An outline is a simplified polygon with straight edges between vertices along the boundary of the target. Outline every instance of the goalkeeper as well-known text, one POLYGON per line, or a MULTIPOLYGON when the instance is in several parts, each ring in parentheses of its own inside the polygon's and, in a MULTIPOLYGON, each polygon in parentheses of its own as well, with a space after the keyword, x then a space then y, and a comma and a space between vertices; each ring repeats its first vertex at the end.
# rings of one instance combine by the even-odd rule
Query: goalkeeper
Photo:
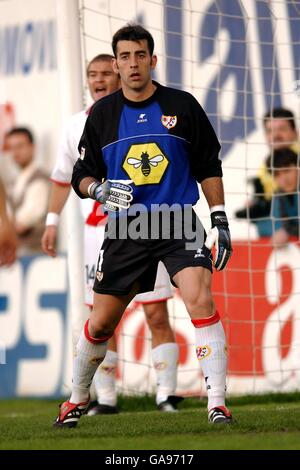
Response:
POLYGON ((178 287, 195 329, 196 353, 205 378, 208 396, 208 419, 210 423, 231 423, 233 417, 225 405, 227 356, 225 334, 211 294, 212 259, 210 250, 215 244, 216 254, 214 265, 217 270, 224 269, 231 254, 230 234, 224 204, 221 162, 218 157, 220 145, 205 113, 196 100, 188 93, 162 86, 151 79, 151 71, 156 67, 157 57, 153 55, 154 43, 151 34, 140 25, 128 25, 115 33, 112 44, 115 57, 113 64, 121 79, 121 90, 103 99, 94 106, 87 120, 79 146, 80 156, 73 170, 72 186, 81 198, 89 197, 105 204, 111 215, 107 235, 100 251, 94 287, 94 302, 93 309, 78 342, 74 368, 72 395, 61 407, 55 423, 56 427, 74 427, 89 403, 89 389, 94 373, 106 354, 108 340, 112 335, 126 307, 136 293, 153 290, 158 262, 163 261, 173 283, 178 287), (198 181, 210 207, 212 226, 204 243, 204 231, 192 207, 199 199, 198 181), (154 236, 157 204, 166 207, 162 219, 168 216, 175 204, 178 209, 170 223, 169 234, 160 223, 158 236, 154 236), (141 227, 149 236, 136 237, 131 230, 139 212, 148 215, 148 222, 141 227), (186 235, 192 228, 196 242, 193 247, 188 245, 192 238, 186 235), (124 220, 129 236, 110 229, 124 227, 124 220), (181 216, 183 233, 179 238, 176 225, 181 216), (185 213, 191 216, 188 222, 185 213))

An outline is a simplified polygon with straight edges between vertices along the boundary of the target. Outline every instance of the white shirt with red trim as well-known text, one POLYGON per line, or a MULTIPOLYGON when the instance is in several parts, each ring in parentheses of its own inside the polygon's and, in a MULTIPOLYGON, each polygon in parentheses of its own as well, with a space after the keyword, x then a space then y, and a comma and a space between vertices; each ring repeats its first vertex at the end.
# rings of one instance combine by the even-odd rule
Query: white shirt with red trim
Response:
MULTIPOLYGON (((51 175, 51 181, 59 185, 64 185, 69 186, 71 183, 73 168, 76 162, 79 157, 78 146, 85 124, 89 111, 90 110, 86 110, 73 115, 66 124, 59 144, 56 164, 51 175)), ((85 222, 89 225, 96 226, 100 221, 106 217, 102 212, 98 203, 88 198, 86 199, 80 200, 81 209, 85 222)))

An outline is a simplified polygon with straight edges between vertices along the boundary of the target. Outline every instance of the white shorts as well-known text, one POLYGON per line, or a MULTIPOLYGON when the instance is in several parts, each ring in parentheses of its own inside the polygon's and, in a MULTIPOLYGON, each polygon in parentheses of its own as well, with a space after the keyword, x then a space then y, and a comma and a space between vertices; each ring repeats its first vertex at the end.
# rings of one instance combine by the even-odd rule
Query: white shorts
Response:
MULTIPOLYGON (((101 247, 104 240, 105 224, 96 226, 85 225, 84 234, 84 261, 85 297, 85 301, 86 305, 93 306, 93 288, 96 269, 96 265, 101 247)), ((172 289, 169 276, 164 265, 161 261, 158 266, 157 274, 154 291, 140 294, 137 295, 134 300, 145 304, 157 302, 169 299, 173 296, 172 289)))

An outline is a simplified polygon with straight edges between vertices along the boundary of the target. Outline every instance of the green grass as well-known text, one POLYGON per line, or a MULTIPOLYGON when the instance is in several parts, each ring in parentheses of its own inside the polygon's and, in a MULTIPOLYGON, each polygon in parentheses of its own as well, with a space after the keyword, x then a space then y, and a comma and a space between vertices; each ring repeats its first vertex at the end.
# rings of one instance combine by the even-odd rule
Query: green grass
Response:
POLYGON ((113 416, 83 417, 76 429, 51 429, 52 422, 57 412, 57 402, 38 400, 0 400, 0 449, 95 449, 118 450, 147 449, 151 450, 224 449, 300 449, 300 393, 293 394, 276 394, 251 397, 233 398, 227 402, 234 413, 235 423, 231 426, 212 426, 207 423, 206 402, 195 399, 187 399, 180 405, 180 413, 174 414, 161 413, 155 410, 153 397, 126 398, 121 396, 119 402, 122 413, 113 416))

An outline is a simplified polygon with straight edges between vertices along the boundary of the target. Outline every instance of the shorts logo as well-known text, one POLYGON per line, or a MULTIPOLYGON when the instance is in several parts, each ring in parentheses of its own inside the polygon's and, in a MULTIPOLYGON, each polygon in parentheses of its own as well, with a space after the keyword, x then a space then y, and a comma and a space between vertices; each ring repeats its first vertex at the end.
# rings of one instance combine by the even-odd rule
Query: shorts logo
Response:
POLYGON ((159 184, 169 164, 169 160, 156 143, 145 143, 143 144, 137 144, 131 145, 124 159, 122 166, 130 179, 132 179, 136 186, 148 184, 159 184))
POLYGON ((177 122, 177 116, 168 116, 162 115, 161 120, 161 124, 162 122, 163 126, 167 128, 168 130, 176 126, 177 122))
POLYGON ((204 345, 206 346, 198 347, 196 349, 196 353, 198 361, 199 360, 201 360, 207 357, 211 354, 211 349, 208 345, 204 345))
POLYGON ((198 248, 196 254, 195 253, 194 258, 202 257, 206 257, 205 256, 202 252, 202 248, 198 248))
POLYGON ((96 277, 99 283, 100 282, 101 282, 103 278, 104 273, 99 271, 96 272, 96 277))

